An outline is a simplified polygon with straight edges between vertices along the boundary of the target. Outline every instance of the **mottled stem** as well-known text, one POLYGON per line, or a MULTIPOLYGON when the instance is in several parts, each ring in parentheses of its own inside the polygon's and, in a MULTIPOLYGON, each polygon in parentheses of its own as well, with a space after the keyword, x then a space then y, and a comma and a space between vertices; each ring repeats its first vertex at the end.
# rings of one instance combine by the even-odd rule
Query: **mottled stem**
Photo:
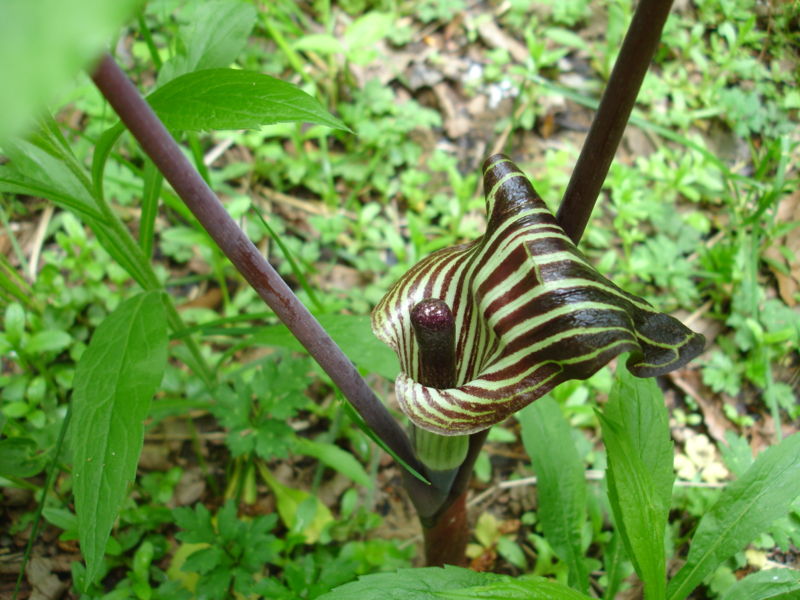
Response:
POLYGON ((578 244, 588 222, 624 131, 646 72, 658 46, 662 30, 672 4, 672 0, 640 0, 614 66, 610 77, 558 211, 557 218, 561 226, 574 243, 578 244))

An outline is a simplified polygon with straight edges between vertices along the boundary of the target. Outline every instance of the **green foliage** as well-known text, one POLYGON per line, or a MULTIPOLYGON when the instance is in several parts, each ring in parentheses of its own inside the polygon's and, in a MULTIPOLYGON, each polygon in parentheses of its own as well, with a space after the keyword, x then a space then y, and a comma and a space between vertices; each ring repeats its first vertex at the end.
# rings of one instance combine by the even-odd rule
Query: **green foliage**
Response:
POLYGON ((536 473, 539 506, 538 514, 543 532, 554 551, 568 566, 570 585, 585 593, 588 589, 588 574, 584 557, 585 546, 582 537, 583 526, 586 519, 586 498, 587 492, 583 464, 571 439, 570 425, 563 416, 558 403, 549 396, 545 396, 516 414, 522 426, 522 440, 536 473))
POLYGON ((722 596, 722 600, 790 600, 800 592, 800 573, 794 570, 786 569, 770 569, 754 573, 742 579, 728 589, 722 596))
POLYGON ((159 87, 179 76, 197 71, 227 67, 239 57, 255 24, 257 15, 253 5, 243 2, 232 2, 228 0, 216 0, 208 2, 187 4, 182 8, 179 19, 183 22, 176 36, 176 53, 160 67, 158 74, 158 82, 159 87))
POLYGON ((171 129, 186 131, 200 131, 256 128, 267 124, 283 122, 299 122, 318 123, 325 126, 347 130, 343 124, 324 110, 317 100, 290 84, 264 74, 232 69, 207 69, 184 74, 171 80, 148 96, 148 101, 166 126, 171 129))
POLYGON ((73 400, 74 420, 72 434, 72 447, 75 464, 73 472, 76 510, 82 551, 87 565, 86 577, 90 583, 97 575, 110 531, 129 484, 134 479, 143 441, 144 423, 152 397, 163 376, 167 352, 166 322, 161 294, 150 292, 135 296, 121 304, 96 330, 77 367, 73 400))
POLYGON ((262 458, 287 457, 288 445, 295 433, 288 423, 300 409, 307 408, 310 402, 303 392, 307 385, 307 377, 310 365, 307 360, 287 358, 283 360, 265 361, 249 380, 239 375, 233 381, 233 387, 223 383, 215 391, 216 404, 211 410, 228 431, 227 444, 234 457, 252 453, 262 458))
POLYGON ((237 519, 235 504, 229 500, 218 513, 214 523, 208 510, 203 505, 197 505, 194 510, 187 508, 174 509, 175 523, 183 530, 175 536, 185 543, 204 546, 189 554, 181 568, 183 571, 198 573, 200 577, 196 584, 201 596, 210 600, 229 597, 232 592, 247 594, 252 593, 256 584, 252 575, 261 570, 264 564, 274 561, 282 546, 281 541, 272 534, 278 518, 275 514, 257 517, 248 523, 237 519))
POLYGON ((447 565, 443 568, 403 569, 393 573, 374 574, 337 588, 327 594, 320 596, 320 600, 368 600, 379 597, 389 600, 397 599, 410 600, 434 600, 442 598, 463 599, 469 598, 482 599, 520 598, 535 600, 580 600, 588 597, 555 582, 536 577, 515 578, 489 573, 482 573, 447 565))
MULTIPOLYGON (((396 355, 384 344, 371 335, 370 318, 365 315, 331 314, 316 315, 320 323, 354 363, 358 367, 365 372, 377 373, 393 381, 399 371, 399 367, 396 355)), ((284 325, 271 325, 259 329, 253 336, 249 343, 261 344, 301 351, 302 347, 284 325)))
MULTIPOLYGON (((338 3, 148 2, 118 45, 111 39, 135 3, 0 2, 0 61, 7 67, 0 97, 2 232, 13 248, 0 261, 3 372, 0 376, 0 485, 30 489, 45 500, 44 516, 67 541, 77 539, 85 509, 67 510, 70 488, 80 489, 79 459, 59 455, 58 437, 71 395, 90 392, 75 371, 106 317, 140 289, 161 291, 172 340, 161 389, 147 416, 155 427, 176 417, 202 447, 209 423, 226 431, 221 443, 163 474, 144 467, 119 508, 103 502, 94 542, 81 550, 92 557, 92 576, 76 561, 72 577, 86 598, 192 598, 185 575, 225 598, 238 589, 265 598, 316 598, 360 575, 407 566, 413 549, 364 536, 381 521, 372 503, 352 486, 333 507, 319 501, 317 484, 339 473, 366 489, 377 466, 376 452, 346 418, 325 377, 287 351, 247 364, 266 347, 297 351, 297 344, 240 281, 158 174, 77 72, 104 47, 125 48, 118 58, 167 119, 215 190, 292 286, 306 299, 361 371, 394 379, 398 369, 394 354, 369 335, 367 313, 400 272, 438 248, 473 239, 483 230, 475 164, 482 147, 507 134, 513 153, 525 154, 538 191, 555 207, 577 153, 569 133, 581 106, 591 106, 611 65, 631 12, 629 2, 572 0, 539 4, 513 0, 494 18, 505 34, 526 44, 531 58, 520 63, 482 37, 465 59, 484 67, 475 79, 463 80, 464 99, 474 100, 492 85, 517 92, 513 114, 451 140, 441 97, 409 87, 403 75, 386 82, 391 60, 411 51, 414 69, 450 68, 450 45, 478 40, 482 15, 472 3, 446 0, 410 5, 352 0, 338 3), (180 523, 178 532, 220 549, 189 555, 194 574, 175 566, 173 504, 203 461, 210 461, 202 504, 223 506, 219 485, 247 506, 259 490, 275 499, 279 516, 237 517, 231 504, 180 523), (277 460, 314 471, 312 484, 288 482, 257 488, 257 472, 277 460), (60 95, 69 107, 25 141, 9 137, 33 123, 33 111, 60 95), (295 269, 246 212, 266 200, 269 225, 295 260, 295 269), (74 464, 75 477, 60 477, 53 493, 42 493, 41 472, 53 459, 74 464), (195 291, 222 290, 221 306, 174 310, 195 291), (28 233, 42 223, 42 255, 33 266, 28 233), (206 167, 202 161, 231 142, 235 149, 206 167), (205 134, 223 125, 248 131, 205 134), (107 543, 100 533, 119 515, 107 543), (599 36, 587 24, 607 18, 599 36), (48 222, 45 201, 57 208, 48 222), (340 280, 335 268, 355 275, 340 280)), ((609 371, 555 389, 550 401, 520 419, 538 479, 539 510, 522 515, 522 535, 496 534, 493 545, 509 566, 574 584, 581 564, 597 594, 613 599, 636 564, 651 597, 665 557, 690 561, 669 588, 673 599, 696 593, 730 600, 795 597, 799 584, 792 570, 764 571, 742 577, 744 546, 789 552, 800 545, 800 514, 792 482, 794 438, 754 459, 747 441, 750 424, 761 423, 765 406, 776 424, 800 416, 792 374, 800 348, 797 312, 770 289, 779 273, 788 278, 797 264, 790 241, 798 224, 779 216, 797 185, 796 7, 773 2, 766 14, 745 1, 699 1, 673 11, 631 124, 649 143, 624 145, 581 248, 604 273, 665 311, 685 310, 719 335, 700 364, 703 382, 718 396, 736 434, 718 449, 736 481, 726 490, 676 487, 668 527, 653 527, 649 518, 663 519, 668 463, 662 409, 650 414, 659 431, 652 449, 637 442, 643 426, 627 403, 598 417, 594 408, 612 386, 609 371), (582 484, 583 464, 597 472, 610 465, 610 502, 602 485, 582 484), (609 446, 597 444, 600 418, 609 446)), ((478 575, 458 590, 463 571, 439 570, 442 589, 418 597, 580 597, 555 582, 478 575)), ((358 582, 381 581, 381 596, 436 575, 410 570, 358 582)), ((678 427, 704 421, 701 406, 680 396, 673 416, 678 427)), ((128 493, 134 470, 113 470, 116 497, 128 493)), ((141 438, 143 415, 108 443, 141 438)), ((484 454, 479 464, 487 481, 506 467, 484 454)), ((27 512, 8 529, 21 533, 35 518, 27 512)), ((72 420, 72 440, 100 440, 98 429, 78 437, 72 420)))
POLYGON ((17 0, 0 3, 0 62, 3 66, 4 85, 0 91, 0 144, 5 142, 32 124, 35 112, 65 92, 74 76, 83 68, 90 64, 141 2, 133 0, 109 3, 102 0, 51 0, 31 3, 17 0))
POLYGON ((609 401, 600 417, 602 426, 604 443, 608 454, 608 493, 615 522, 638 574, 643 581, 648 598, 665 598, 666 568, 664 549, 664 540, 674 477, 672 466, 672 444, 669 437, 668 418, 661 393, 653 379, 638 379, 618 368, 616 382, 609 395, 609 401))
POLYGON ((800 494, 800 435, 795 434, 778 445, 765 450, 742 476, 726 488, 709 512, 704 515, 693 537, 686 563, 670 582, 668 593, 670 600, 682 599, 723 561, 739 550, 777 519, 786 515, 792 503, 800 494))

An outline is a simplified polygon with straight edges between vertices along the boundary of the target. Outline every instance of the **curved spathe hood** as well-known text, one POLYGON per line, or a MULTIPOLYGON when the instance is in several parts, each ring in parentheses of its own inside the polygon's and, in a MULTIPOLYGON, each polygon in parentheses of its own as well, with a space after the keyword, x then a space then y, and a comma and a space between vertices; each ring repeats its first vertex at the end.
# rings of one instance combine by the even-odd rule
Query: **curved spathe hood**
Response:
POLYGON ((635 376, 652 377, 679 368, 703 351, 704 339, 668 315, 656 311, 644 300, 625 292, 598 273, 568 238, 522 172, 506 156, 494 155, 483 164, 488 220, 486 233, 474 242, 440 250, 419 262, 394 284, 372 313, 373 333, 397 352, 402 370, 396 381, 396 393, 402 409, 416 426, 444 435, 469 434, 492 426, 569 379, 586 379, 620 353, 631 352, 627 366, 635 376), (412 307, 425 298, 443 299, 453 311, 456 327, 457 388, 437 389, 417 384, 418 353, 410 319, 412 307))

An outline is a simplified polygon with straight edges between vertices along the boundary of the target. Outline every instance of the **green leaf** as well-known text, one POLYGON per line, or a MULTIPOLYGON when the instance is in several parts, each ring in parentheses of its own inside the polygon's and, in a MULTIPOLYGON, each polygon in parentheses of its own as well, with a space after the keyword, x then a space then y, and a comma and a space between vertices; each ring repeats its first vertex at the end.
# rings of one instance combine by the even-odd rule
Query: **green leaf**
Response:
POLYGON ((435 594, 437 598, 481 600, 588 600, 590 597, 574 590, 558 582, 539 577, 523 577, 515 579, 509 578, 487 585, 460 590, 439 592, 435 594))
POLYGON ((92 582, 98 574, 106 542, 129 485, 134 478, 143 441, 144 423, 152 397, 161 380, 166 365, 167 345, 165 312, 160 292, 145 292, 125 301, 100 324, 77 365, 73 398, 74 422, 71 436, 74 459, 73 483, 81 549, 87 565, 87 579, 92 582))
POLYGON ((105 0, 39 0, 32 2, 21 0, 7 0, 0 3, 0 61, 2 65, 3 83, 0 87, 0 143, 17 134, 21 134, 32 122, 36 112, 67 89, 78 73, 104 50, 111 37, 132 13, 141 0, 124 0, 112 2, 105 0))
POLYGON ((753 463, 754 459, 751 448, 747 440, 743 437, 737 436, 733 431, 726 431, 724 435, 727 444, 718 444, 719 449, 726 466, 736 477, 741 477, 753 463))
POLYGON ((230 69, 208 69, 185 74, 171 81, 148 96, 147 100, 167 127, 173 130, 204 131, 226 129, 254 129, 264 125, 285 122, 303 122, 319 124, 338 129, 349 130, 342 122, 331 115, 312 97, 293 85, 260 73, 230 69))
POLYGON ((612 388, 604 413, 600 414, 603 436, 608 456, 608 493, 617 526, 637 573, 644 583, 647 597, 654 599, 664 598, 666 583, 666 569, 664 539, 674 479, 672 446, 668 424, 668 417, 661 392, 653 379, 636 379, 623 368, 618 368, 616 380, 612 388))
POLYGON ((158 76, 158 84, 162 85, 180 75, 198 70, 227 67, 236 59, 245 46, 256 19, 256 10, 251 4, 235 0, 219 0, 188 5, 184 12, 193 11, 193 14, 183 15, 188 23, 180 28, 180 35, 183 46, 180 52, 164 64, 158 76))
POLYGON ((360 577, 357 581, 346 584, 318 597, 317 600, 374 600, 378 597, 382 600, 435 600, 442 597, 436 592, 451 591, 480 586, 507 579, 507 577, 490 573, 480 573, 458 567, 447 565, 443 568, 435 567, 412 569, 401 569, 393 573, 377 573, 360 577))
POLYGON ((310 34, 302 37, 294 43, 292 47, 296 50, 301 51, 310 51, 322 54, 329 54, 344 53, 345 49, 340 40, 332 35, 326 34, 310 34))
POLYGON ((348 28, 344 36, 344 42, 347 49, 347 55, 350 60, 359 64, 364 64, 370 61, 375 53, 373 48, 378 42, 389 34, 396 26, 397 18, 392 14, 372 11, 355 20, 348 28))
POLYGON ((536 473, 539 506, 538 513, 545 536, 557 556, 569 566, 569 580, 571 586, 584 592, 588 590, 588 574, 583 556, 581 532, 586 519, 586 484, 583 464, 572 441, 570 425, 564 417, 558 404, 551 396, 545 396, 516 414, 522 426, 522 441, 536 473))
POLYGON ((303 438, 297 438, 293 444, 295 451, 308 456, 312 456, 329 467, 345 475, 360 485, 371 489, 374 484, 362 465, 357 461, 353 455, 333 444, 320 442, 303 438))
POLYGON ((38 448, 36 443, 33 439, 16 437, 0 440, 0 476, 24 478, 34 476, 44 468, 45 456, 36 453, 38 448))
POLYGON ((728 589, 723 595, 721 600, 792 600, 800 597, 800 571, 789 569, 780 569, 776 568, 756 572, 742 579, 728 589))
POLYGON ((94 200, 83 184, 64 162, 37 146, 26 141, 19 140, 14 143, 5 143, 3 149, 12 161, 13 167, 0 167, 0 191, 33 195, 47 198, 79 214, 96 220, 103 221, 94 200))
POLYGON ((725 560, 740 550, 773 522, 787 514, 794 500, 800 496, 800 434, 795 434, 761 453, 753 464, 742 477, 725 488, 716 504, 703 517, 692 540, 686 563, 670 582, 668 590, 670 600, 678 600, 684 598, 725 560))
POLYGON ((25 313, 23 307, 18 303, 14 302, 9 304, 6 308, 4 316, 4 333, 7 341, 13 345, 18 346, 21 342, 24 334, 25 326, 25 313))
POLYGON ((48 329, 34 333, 25 345, 24 351, 28 354, 33 355, 49 352, 57 353, 68 347, 72 341, 72 337, 65 331, 48 329))
POLYGON ((263 463, 259 462, 258 466, 259 472, 264 480, 269 486, 275 496, 277 508, 282 521, 290 530, 303 536, 306 543, 311 544, 317 542, 324 527, 334 520, 329 509, 318 498, 305 491, 288 487, 278 482, 263 463), (303 517, 309 504, 314 508, 312 518, 304 520, 303 517))
MULTIPOLYGON (((321 314, 316 316, 317 320, 358 368, 371 373, 376 373, 393 380, 399 371, 399 364, 395 353, 372 335, 369 316, 339 314, 321 314)), ((302 346, 283 324, 263 327, 253 336, 252 341, 261 344, 286 348, 298 351, 305 351, 302 346)))

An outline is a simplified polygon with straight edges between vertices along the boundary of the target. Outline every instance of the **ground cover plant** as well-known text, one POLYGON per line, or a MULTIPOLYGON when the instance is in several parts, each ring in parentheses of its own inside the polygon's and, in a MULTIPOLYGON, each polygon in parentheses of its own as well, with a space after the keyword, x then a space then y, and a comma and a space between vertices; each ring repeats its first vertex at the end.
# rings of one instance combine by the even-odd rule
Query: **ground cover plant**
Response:
MULTIPOLYGON (((586 381, 568 381, 489 432, 488 452, 470 452, 474 531, 467 551, 473 569, 413 569, 415 522, 400 488, 428 490, 407 473, 451 470, 447 461, 425 470, 392 421, 368 411, 369 389, 343 380, 350 363, 321 372, 226 261, 236 244, 211 240, 141 148, 128 136, 88 81, 79 81, 55 120, 41 115, 34 134, 2 141, 4 354, 0 459, 12 588, 21 580, 45 594, 96 597, 376 597, 632 597, 790 597, 798 591, 797 363, 800 334, 797 311, 797 159, 796 14, 792 7, 698 4, 678 7, 669 20, 618 158, 581 245, 590 262, 621 286, 704 333, 710 344, 699 360, 653 382, 603 368, 586 381), (393 464, 348 415, 337 385, 394 453, 393 464)), ((153 2, 138 11, 119 38, 117 55, 169 129, 180 134, 187 155, 270 260, 384 398, 399 368, 396 356, 370 335, 368 313, 408 269, 431 252, 475 239, 487 229, 478 173, 482 159, 500 149, 511 154, 552 209, 557 209, 603 81, 608 75, 632 10, 626 3, 560 3, 547 7, 454 3, 317 5, 153 2), (311 96, 254 73, 265 73, 300 84, 311 96), (241 96, 245 110, 221 110, 241 96)), ((255 290, 293 306, 288 291, 250 275, 255 290)), ((117 18, 82 4, 101 39, 117 18)), ((312 329, 296 336, 312 351, 331 350, 312 329)), ((81 48, 62 55, 77 63, 91 52, 81 48)), ((1 132, 18 127, 12 111, 1 132)), ((93 77, 102 89, 104 62, 93 77)), ((32 66, 49 50, 32 51, 32 66)), ((53 29, 70 32, 66 18, 53 29)))

